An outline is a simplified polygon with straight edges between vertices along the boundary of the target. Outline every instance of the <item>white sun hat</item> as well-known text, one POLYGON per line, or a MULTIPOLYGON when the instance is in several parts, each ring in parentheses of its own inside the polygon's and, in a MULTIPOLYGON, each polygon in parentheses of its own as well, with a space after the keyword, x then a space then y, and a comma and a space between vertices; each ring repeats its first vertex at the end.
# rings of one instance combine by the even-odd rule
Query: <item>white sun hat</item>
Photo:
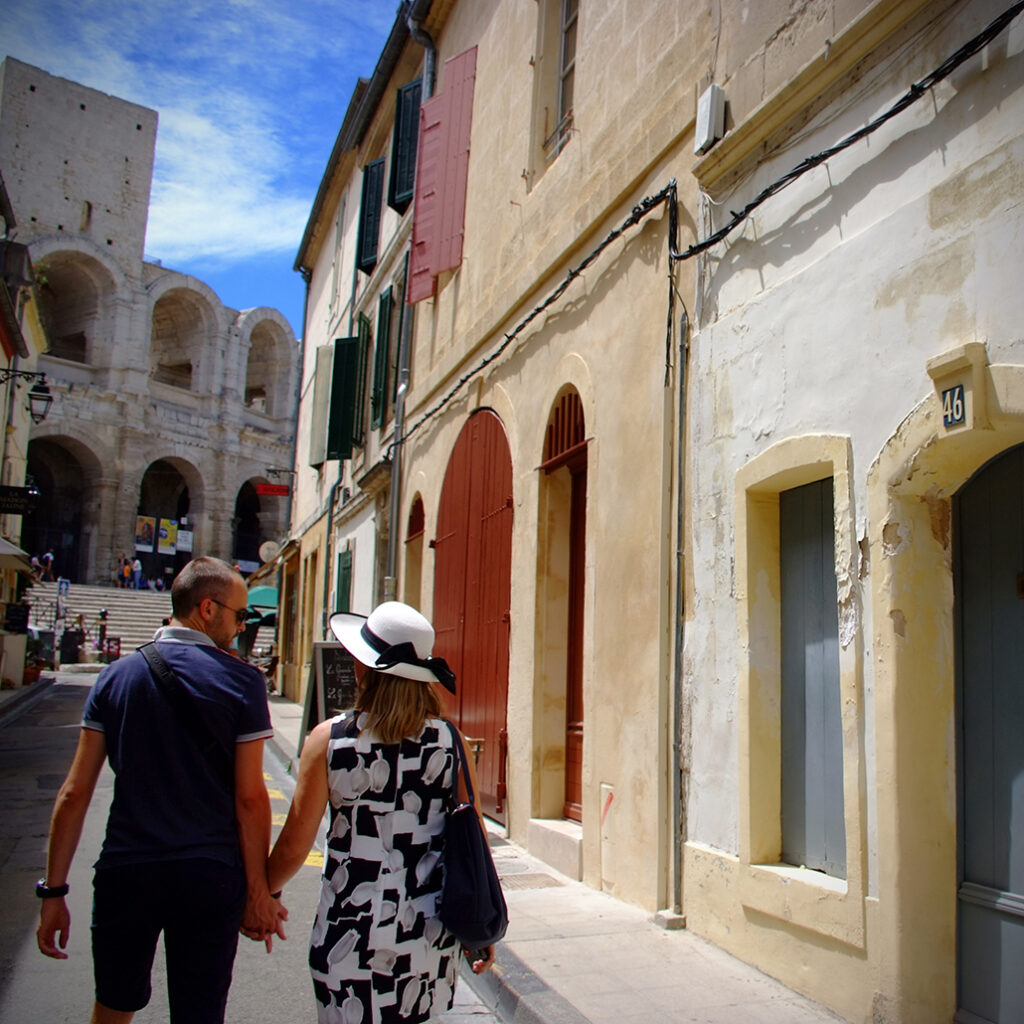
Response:
POLYGON ((337 639, 360 663, 383 673, 425 682, 438 681, 454 695, 456 677, 444 659, 431 657, 435 634, 432 624, 418 611, 400 601, 383 602, 367 616, 351 613, 336 612, 330 617, 329 626, 337 639))

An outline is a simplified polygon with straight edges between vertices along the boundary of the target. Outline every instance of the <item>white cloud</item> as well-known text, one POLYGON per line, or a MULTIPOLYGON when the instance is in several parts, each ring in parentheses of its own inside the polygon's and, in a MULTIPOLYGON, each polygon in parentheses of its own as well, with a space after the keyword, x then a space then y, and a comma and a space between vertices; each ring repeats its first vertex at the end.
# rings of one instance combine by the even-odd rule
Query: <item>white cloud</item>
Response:
POLYGON ((218 5, 191 0, 124 0, 114 5, 107 0, 21 0, 6 20, 4 47, 9 54, 55 74, 158 110, 159 123, 146 252, 171 265, 232 260, 297 249, 321 172, 358 75, 370 75, 395 15, 397 0, 308 0, 300 5, 285 5, 273 0, 226 0, 218 5))

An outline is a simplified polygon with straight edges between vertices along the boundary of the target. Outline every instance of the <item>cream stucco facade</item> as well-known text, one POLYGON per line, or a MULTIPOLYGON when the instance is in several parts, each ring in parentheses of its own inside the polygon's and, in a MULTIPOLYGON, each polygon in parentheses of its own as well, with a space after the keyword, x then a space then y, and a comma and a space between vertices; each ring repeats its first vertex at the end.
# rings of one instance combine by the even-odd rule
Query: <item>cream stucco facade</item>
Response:
POLYGON ((509 531, 466 562, 471 593, 489 596, 508 565, 502 766, 496 812, 513 838, 568 874, 690 928, 855 1022, 952 1021, 964 994, 959 859, 964 840, 958 618, 958 499, 986 463, 1024 441, 1020 272, 1024 19, 1009 17, 984 45, 856 141, 825 154, 880 116, 1004 12, 999 2, 617 3, 493 2, 404 4, 375 73, 354 95, 296 261, 311 281, 293 534, 318 523, 322 598, 305 627, 318 632, 331 603, 365 612, 392 592, 447 624, 453 605, 445 551, 454 505, 473 506, 477 478, 509 461, 509 502, 480 519, 483 538, 499 515, 509 531), (435 95, 454 96, 455 61, 475 48, 460 260, 403 311, 411 358, 400 443, 388 413, 375 428, 369 403, 382 295, 415 276, 418 197, 403 213, 380 201, 379 251, 370 270, 356 270, 367 167, 393 164, 399 91, 436 68, 435 95), (827 811, 841 838, 828 869, 783 854, 793 752, 782 727, 788 636, 786 503, 809 484, 827 493, 826 572, 835 582, 833 791, 827 811), (359 334, 360 313, 369 327, 359 436, 348 457, 307 459, 332 421, 313 401, 335 339, 359 334), (695 155, 698 99, 713 84, 725 93, 724 138, 695 155), (572 32, 570 115, 561 119, 550 67, 572 32), (467 431, 487 418, 500 440, 481 464, 460 462, 467 431), (550 447, 563 409, 580 413, 572 445, 550 447), (578 762, 578 812, 567 793, 578 762), (578 669, 582 698, 570 695, 569 676, 578 669), (736 217, 735 229, 699 247, 736 217))

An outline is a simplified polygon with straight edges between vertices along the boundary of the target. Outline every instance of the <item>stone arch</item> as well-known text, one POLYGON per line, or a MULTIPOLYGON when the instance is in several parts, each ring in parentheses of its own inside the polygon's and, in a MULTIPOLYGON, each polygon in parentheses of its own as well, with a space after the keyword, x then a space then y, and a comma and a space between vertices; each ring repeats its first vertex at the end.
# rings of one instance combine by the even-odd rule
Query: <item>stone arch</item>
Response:
POLYGON ((26 482, 40 491, 35 511, 23 517, 21 543, 31 554, 42 554, 48 550, 54 553, 54 577, 62 576, 74 582, 93 582, 89 577, 104 523, 100 494, 104 461, 92 445, 65 432, 53 430, 31 439, 27 453, 26 482))
POLYGON ((33 254, 41 308, 50 339, 49 356, 87 365, 109 365, 111 354, 110 340, 114 334, 114 306, 119 287, 120 270, 110 260, 102 261, 91 253, 71 248, 54 248, 41 255, 33 254))
POLYGON ((183 275, 165 275, 150 287, 151 305, 150 376, 154 381, 191 391, 204 391, 212 386, 214 374, 215 341, 223 332, 223 308, 211 288, 183 275))
POLYGON ((191 559, 192 551, 178 548, 175 537, 161 537, 161 519, 173 524, 174 531, 186 526, 190 530, 203 519, 205 490, 200 472, 189 461, 172 455, 153 458, 140 474, 134 511, 137 525, 135 549, 147 579, 160 579, 168 585, 181 567, 191 559), (172 541, 173 550, 161 550, 161 540, 172 541))
POLYGON ((236 322, 245 358, 243 399, 245 407, 279 419, 287 412, 295 364, 295 339, 290 326, 281 313, 267 307, 259 307, 241 313, 236 322))
POLYGON ((237 490, 233 509, 232 526, 232 560, 246 572, 254 572, 262 560, 259 555, 259 548, 266 540, 277 540, 286 533, 289 497, 282 495, 260 495, 259 485, 270 483, 266 477, 254 476, 244 481, 237 490))
POLYGON ((955 1006, 957 846, 957 785, 955 735, 956 679, 952 531, 952 498, 973 474, 998 454, 1024 442, 1024 365, 978 366, 973 391, 986 407, 971 426, 946 430, 939 395, 933 392, 908 415, 884 446, 868 471, 869 564, 872 580, 872 660, 874 665, 876 772, 881 932, 885 949, 883 990, 898 993, 895 1015, 937 1002, 935 992, 926 990, 938 973, 948 981, 942 1000, 955 1006), (933 936, 927 955, 912 938, 921 934, 933 936))

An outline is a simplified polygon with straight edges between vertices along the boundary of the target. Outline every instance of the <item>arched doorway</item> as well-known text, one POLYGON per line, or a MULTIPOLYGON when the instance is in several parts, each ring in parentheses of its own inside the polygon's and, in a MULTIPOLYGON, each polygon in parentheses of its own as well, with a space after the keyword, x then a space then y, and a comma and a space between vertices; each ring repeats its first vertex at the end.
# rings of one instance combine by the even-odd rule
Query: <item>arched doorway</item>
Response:
POLYGON ((955 539, 954 586, 956 595, 959 793, 958 836, 960 872, 957 913, 958 949, 958 1019, 1005 1023, 1024 1019, 1024 881, 1024 661, 1024 446, 1017 446, 988 463, 959 491, 954 505, 955 539))
POLYGON ((247 480, 239 490, 236 499, 233 523, 233 535, 232 558, 246 572, 253 572, 260 565, 259 548, 265 538, 261 530, 260 513, 260 499, 255 486, 247 480))
POLYGON ((582 401, 574 388, 564 389, 552 410, 546 430, 542 466, 537 611, 542 642, 539 657, 541 698, 537 703, 543 716, 536 724, 543 765, 563 765, 562 779, 542 779, 538 814, 543 817, 561 817, 582 822, 583 710, 583 634, 585 579, 587 483, 587 449, 582 401))
POLYGON ((89 474, 80 459, 61 443, 45 438, 29 442, 25 480, 39 491, 35 511, 23 517, 21 545, 30 554, 42 555, 49 550, 54 554, 53 578, 64 577, 73 582, 83 582, 88 575, 84 512, 89 474))
POLYGON ((187 524, 190 507, 190 492, 186 479, 171 461, 160 459, 149 465, 140 484, 137 516, 152 521, 151 550, 145 550, 148 545, 136 543, 136 556, 140 560, 146 580, 162 580, 163 584, 169 586, 176 574, 191 558, 190 552, 179 550, 176 541, 177 530, 184 520, 187 524))
POLYGON ((513 501, 511 456, 502 422, 491 410, 480 410, 464 426, 450 456, 441 493, 435 546, 434 611, 437 653, 446 658, 457 675, 456 722, 467 737, 484 740, 477 766, 481 802, 486 815, 505 822, 508 670, 509 658, 511 557, 513 501))

